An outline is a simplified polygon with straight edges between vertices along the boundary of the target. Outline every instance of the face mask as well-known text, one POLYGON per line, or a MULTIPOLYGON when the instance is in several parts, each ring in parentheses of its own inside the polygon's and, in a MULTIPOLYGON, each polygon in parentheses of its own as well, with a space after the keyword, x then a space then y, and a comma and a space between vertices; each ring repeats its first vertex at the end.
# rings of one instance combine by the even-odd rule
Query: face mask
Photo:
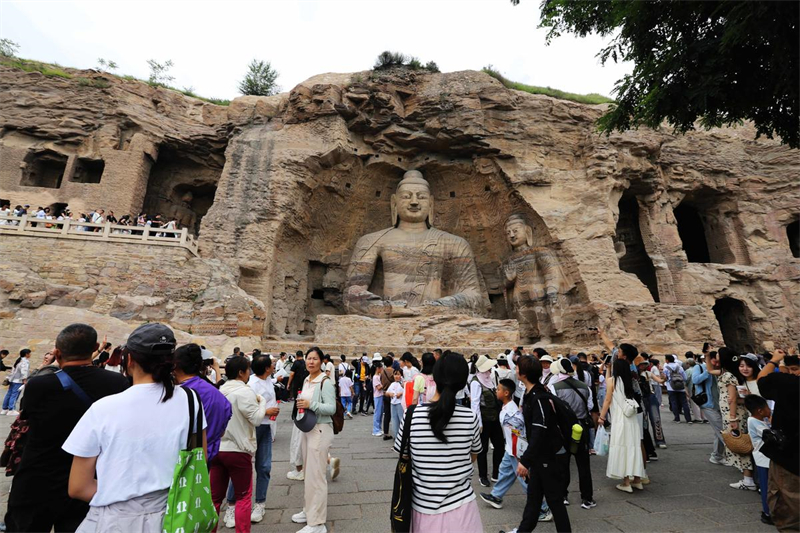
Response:
POLYGON ((549 369, 543 369, 543 377, 544 377, 548 376, 551 372, 552 371, 548 368, 549 369))

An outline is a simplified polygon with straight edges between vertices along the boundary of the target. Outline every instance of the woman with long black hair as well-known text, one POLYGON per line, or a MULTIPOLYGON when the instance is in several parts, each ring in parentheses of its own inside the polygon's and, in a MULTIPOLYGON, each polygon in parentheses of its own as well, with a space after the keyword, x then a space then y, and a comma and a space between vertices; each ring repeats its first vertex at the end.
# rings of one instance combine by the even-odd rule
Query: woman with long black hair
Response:
MULTIPOLYGON (((131 378, 133 385, 125 391, 98 400, 87 410, 63 445, 65 451, 74 456, 68 487, 69 497, 89 502, 90 510, 77 531, 81 533, 97 533, 108 530, 149 533, 161 533, 168 493, 180 452, 187 444, 190 421, 188 391, 173 384, 173 354, 176 344, 172 330, 163 324, 149 323, 134 330, 128 339, 123 358, 124 373, 131 378)), ((195 417, 201 405, 198 397, 192 392, 195 417)), ((203 416, 203 448, 206 449, 205 420, 203 416)))
MULTIPOLYGON (((467 362, 461 354, 446 352, 435 364, 432 374, 437 387, 431 402, 417 406, 413 412, 410 427, 410 452, 412 464, 413 489, 412 500, 412 531, 458 531, 466 533, 475 533, 483 531, 475 496, 471 483, 473 472, 473 463, 481 449, 480 432, 476 415, 467 407, 457 405, 456 394, 466 386, 469 371, 467 362)), ((405 427, 400 426, 393 449, 399 453, 405 427)))
MULTIPOLYGON (((747 421, 749 414, 744 405, 743 397, 745 391, 748 391, 745 379, 740 372, 740 356, 730 348, 721 347, 718 352, 721 368, 721 374, 717 377, 719 393, 719 403, 723 426, 722 432, 738 431, 747 435, 748 431, 747 421), (741 386, 743 394, 738 393, 741 386)), ((730 485, 734 489, 756 491, 756 486, 753 477, 754 465, 750 454, 744 455, 738 454, 725 447, 725 462, 735 467, 742 473, 743 479, 730 485)))
POLYGON ((607 466, 607 477, 623 481, 615 487, 622 491, 632 493, 634 488, 643 490, 641 479, 646 476, 641 442, 642 436, 641 427, 637 420, 638 403, 635 398, 633 380, 629 362, 624 359, 616 359, 613 364, 612 373, 608 376, 606 397, 598 421, 598 425, 605 423, 610 409, 612 421, 607 466))

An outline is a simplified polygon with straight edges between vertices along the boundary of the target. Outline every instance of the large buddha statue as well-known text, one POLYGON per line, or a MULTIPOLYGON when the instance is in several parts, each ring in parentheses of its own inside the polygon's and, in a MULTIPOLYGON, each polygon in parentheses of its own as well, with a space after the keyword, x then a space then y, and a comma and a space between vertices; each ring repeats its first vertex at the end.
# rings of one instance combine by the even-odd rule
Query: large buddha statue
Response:
POLYGON ((507 220, 505 226, 506 237, 512 248, 512 253, 501 266, 501 275, 504 281, 504 293, 509 315, 517 319, 520 325, 520 335, 523 340, 548 342, 563 333, 562 317, 568 305, 566 295, 573 287, 561 269, 556 253, 548 247, 535 247, 533 229, 521 215, 513 214, 507 220))
POLYGON ((465 314, 483 316, 487 309, 488 299, 483 292, 473 254, 467 240, 432 227, 434 209, 430 186, 419 171, 413 170, 405 173, 391 199, 392 227, 360 237, 350 260, 344 297, 345 310, 349 313, 381 318, 442 314, 465 314), (383 276, 382 294, 375 294, 369 290, 376 273, 376 266, 380 260, 382 264, 383 276))

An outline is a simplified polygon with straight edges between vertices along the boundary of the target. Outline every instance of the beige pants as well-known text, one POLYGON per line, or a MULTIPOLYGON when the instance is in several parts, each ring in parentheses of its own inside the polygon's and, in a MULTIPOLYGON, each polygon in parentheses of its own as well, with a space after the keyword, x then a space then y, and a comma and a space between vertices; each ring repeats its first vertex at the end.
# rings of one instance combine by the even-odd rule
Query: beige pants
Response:
POLYGON ((303 464, 305 473, 304 490, 304 509, 308 526, 325 525, 327 518, 327 502, 328 496, 327 475, 327 467, 328 455, 333 439, 333 433, 332 424, 317 424, 311 431, 302 435, 303 464))

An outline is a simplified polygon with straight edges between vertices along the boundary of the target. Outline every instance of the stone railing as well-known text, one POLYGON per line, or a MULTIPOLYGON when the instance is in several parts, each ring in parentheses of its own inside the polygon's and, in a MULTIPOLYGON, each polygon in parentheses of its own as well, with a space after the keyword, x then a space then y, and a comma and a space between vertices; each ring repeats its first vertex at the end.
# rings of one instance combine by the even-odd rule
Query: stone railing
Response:
POLYGON ((0 214, 0 236, 12 235, 34 237, 47 237, 64 239, 139 244, 163 246, 176 246, 185 248, 197 257, 198 247, 196 239, 188 233, 187 228, 177 229, 153 228, 149 226, 129 226, 113 224, 109 222, 101 223, 82 222, 70 219, 64 220, 55 220, 41 219, 25 215, 21 217, 0 214))

